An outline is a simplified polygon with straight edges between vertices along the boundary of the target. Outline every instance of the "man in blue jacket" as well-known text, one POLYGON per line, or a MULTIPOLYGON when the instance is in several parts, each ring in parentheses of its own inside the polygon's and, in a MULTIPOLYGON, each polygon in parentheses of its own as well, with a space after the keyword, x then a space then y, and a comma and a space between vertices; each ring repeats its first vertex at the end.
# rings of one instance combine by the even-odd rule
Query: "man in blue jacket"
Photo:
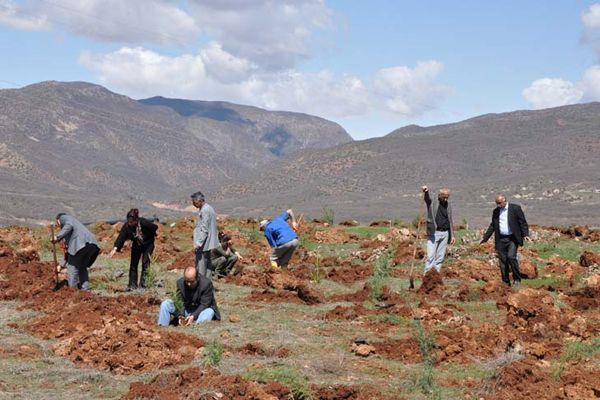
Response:
POLYGON ((270 258, 272 267, 287 267, 292 256, 299 243, 298 237, 295 231, 298 227, 292 210, 288 209, 278 216, 270 220, 264 220, 260 222, 260 229, 264 234, 270 246, 273 250, 270 258), (292 228, 287 221, 291 218, 292 222, 292 228))

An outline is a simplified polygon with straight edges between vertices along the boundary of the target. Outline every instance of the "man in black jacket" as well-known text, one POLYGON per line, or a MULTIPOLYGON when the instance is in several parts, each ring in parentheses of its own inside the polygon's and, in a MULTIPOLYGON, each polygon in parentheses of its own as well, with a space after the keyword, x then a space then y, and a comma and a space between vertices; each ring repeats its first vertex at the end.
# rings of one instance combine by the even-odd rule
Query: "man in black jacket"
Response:
POLYGON ((137 280, 138 276, 138 264, 141 257, 142 259, 142 272, 139 286, 145 289, 147 275, 154 247, 156 234, 158 226, 151 221, 147 219, 139 217, 139 213, 138 209, 134 208, 127 213, 127 222, 123 225, 118 237, 115 241, 113 249, 109 254, 109 258, 112 258, 116 252, 121 252, 126 240, 132 240, 131 255, 129 273, 129 282, 127 287, 127 291, 135 290, 138 286, 137 280))
POLYGON ((497 207, 493 211, 491 223, 484 235, 480 243, 485 243, 491 236, 493 232, 495 236, 495 246, 499 260, 502 279, 504 283, 510 286, 509 271, 509 265, 513 275, 513 283, 516 288, 520 285, 521 279, 517 255, 517 250, 518 246, 523 246, 525 240, 529 240, 529 234, 528 225, 523 212, 521 208, 518 204, 508 203, 504 194, 497 194, 495 199, 497 207))
POLYGON ((158 319, 158 325, 167 326, 172 322, 173 317, 178 317, 177 323, 187 326, 194 322, 199 323, 212 320, 220 320, 221 318, 214 295, 214 289, 211 280, 202 275, 198 274, 195 266, 188 266, 184 271, 184 277, 177 280, 177 294, 183 300, 184 310, 176 310, 173 300, 169 299, 164 300, 161 304, 158 319))

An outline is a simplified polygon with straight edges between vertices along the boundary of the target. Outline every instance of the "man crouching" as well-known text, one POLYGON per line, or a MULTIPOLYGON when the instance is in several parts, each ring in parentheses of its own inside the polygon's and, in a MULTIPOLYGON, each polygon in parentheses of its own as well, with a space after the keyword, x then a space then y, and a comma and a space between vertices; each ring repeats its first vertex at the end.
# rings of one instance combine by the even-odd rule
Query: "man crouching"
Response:
POLYGON ((187 326, 194 322, 199 323, 212 320, 220 320, 221 318, 214 295, 214 289, 211 280, 197 273, 195 266, 185 267, 184 276, 177 281, 177 294, 183 300, 184 310, 176 310, 175 305, 172 299, 166 299, 161 303, 158 318, 158 325, 163 326, 167 326, 172 323, 187 326))

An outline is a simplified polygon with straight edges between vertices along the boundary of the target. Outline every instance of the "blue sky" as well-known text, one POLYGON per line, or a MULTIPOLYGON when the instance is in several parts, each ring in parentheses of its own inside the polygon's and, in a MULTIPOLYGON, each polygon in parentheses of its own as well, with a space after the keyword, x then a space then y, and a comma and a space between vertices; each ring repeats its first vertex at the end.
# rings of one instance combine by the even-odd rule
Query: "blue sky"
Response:
POLYGON ((589 1, 419 1, 299 0, 291 1, 243 0, 32 0, 26 1, 0 0, 0 88, 12 88, 45 80, 88 80, 137 99, 156 95, 206 100, 224 100, 268 108, 311 113, 339 122, 357 140, 385 134, 407 124, 429 125, 452 122, 486 113, 550 107, 600 99, 600 3, 589 1))

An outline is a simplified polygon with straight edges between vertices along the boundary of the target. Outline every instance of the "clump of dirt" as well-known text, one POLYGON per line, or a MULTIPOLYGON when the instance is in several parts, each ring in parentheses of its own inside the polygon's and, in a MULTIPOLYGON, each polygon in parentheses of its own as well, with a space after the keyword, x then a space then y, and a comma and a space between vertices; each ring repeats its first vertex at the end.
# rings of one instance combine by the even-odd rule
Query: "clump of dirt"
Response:
POLYGON ((327 271, 327 278, 335 282, 340 283, 347 284, 352 283, 358 281, 367 279, 371 277, 373 273, 373 267, 371 264, 353 265, 350 261, 345 261, 338 267, 334 267, 327 271))
POLYGON ((267 280, 267 274, 258 270, 259 269, 244 268, 241 272, 236 275, 232 275, 222 278, 224 282, 233 284, 241 286, 248 286, 260 288, 265 288, 269 287, 267 280))
POLYGON ((365 283, 362 289, 356 292, 347 294, 336 294, 330 297, 330 301, 336 302, 339 301, 345 301, 357 303, 362 303, 370 298, 371 290, 371 286, 369 283, 365 283))
POLYGON ((373 221, 368 225, 371 227, 389 227, 392 225, 392 221, 388 220, 376 220, 378 221, 373 221))
POLYGON ((168 270, 182 270, 189 266, 195 266, 195 255, 193 251, 182 253, 176 257, 174 261, 165 268, 168 270))
POLYGON ((580 316, 567 309, 559 309, 554 303, 552 298, 547 291, 537 289, 527 288, 508 295, 506 299, 496 303, 499 308, 505 308, 507 312, 506 322, 516 328, 527 331, 527 337, 535 339, 542 339, 552 337, 561 337, 566 334, 572 335, 578 337, 585 337, 589 336, 589 327, 586 320, 580 316))
POLYGON ((321 296, 316 291, 309 287, 307 282, 296 277, 290 272, 283 270, 269 270, 266 275, 266 281, 269 287, 279 290, 285 290, 295 292, 299 298, 308 304, 316 304, 321 302, 321 296))
POLYGON ((177 364, 190 362, 195 356, 198 349, 204 345, 202 341, 195 337, 165 329, 160 330, 153 324, 144 321, 120 318, 106 318, 102 328, 94 330, 87 328, 83 331, 78 332, 54 345, 53 349, 57 355, 63 356, 89 367, 110 371, 116 374, 128 374, 143 371, 150 371, 177 364))
POLYGON ((261 345, 257 343, 252 342, 234 350, 236 353, 246 355, 272 357, 284 358, 288 356, 290 352, 287 348, 269 349, 264 349, 261 345))
POLYGON ((5 357, 13 357, 17 358, 30 360, 35 359, 42 357, 44 352, 41 348, 36 345, 28 344, 17 344, 10 347, 0 347, 0 356, 5 357))
POLYGON ((483 399, 516 398, 525 400, 584 399, 595 399, 600 395, 600 374, 599 370, 587 370, 582 365, 572 366, 557 379, 553 376, 551 368, 542 368, 538 362, 531 358, 521 360, 510 363, 501 368, 497 375, 493 378, 491 389, 492 393, 485 395, 483 399))
POLYGON ((575 276, 586 271, 586 269, 578 264, 577 263, 565 260, 557 256, 552 256, 547 259, 545 270, 544 268, 544 273, 557 275, 562 278, 566 278, 569 282, 570 286, 573 286, 575 276))
POLYGON ((578 225, 565 228, 560 230, 561 233, 575 239, 580 240, 591 242, 595 242, 600 240, 600 230, 595 229, 591 229, 586 225, 578 225))
MULTIPOLYGON (((5 228, 0 228, 0 257, 14 258, 15 261, 21 263, 26 263, 40 260, 39 254, 40 246, 39 241, 34 237, 33 232, 29 229, 24 227, 10 226, 5 228)), ((48 237, 50 237, 50 233, 48 230, 48 237)))
POLYGON ((254 290, 248 295, 247 300, 254 302, 281 303, 295 303, 300 304, 304 302, 299 298, 297 294, 292 292, 283 290, 278 290, 264 289, 262 290, 254 290))
POLYGON ((465 320, 456 318, 455 311, 462 311, 460 308, 452 304, 440 304, 432 305, 421 302, 418 307, 421 320, 427 324, 443 325, 453 321, 461 324, 465 320))
POLYGON ((351 240, 350 236, 345 230, 337 228, 332 228, 324 230, 316 230, 313 235, 313 240, 318 243, 349 243, 351 240))
POLYGON ((586 287, 581 289, 567 293, 566 299, 569 304, 570 305, 577 310, 583 310, 596 309, 600 308, 600 287, 586 287))
POLYGON ((382 394, 380 391, 373 387, 367 385, 353 386, 340 385, 332 386, 323 386, 311 385, 312 398, 320 400, 360 400, 367 399, 390 400, 401 400, 397 393, 392 396, 382 394))
POLYGON ((343 226, 349 227, 358 226, 359 224, 359 222, 355 220, 345 220, 343 221, 338 223, 338 225, 343 226))
POLYGON ((486 323, 475 327, 465 324, 455 327, 447 328, 438 332, 435 335, 436 359, 439 363, 445 361, 463 363, 471 363, 474 358, 485 359, 496 356, 501 353, 515 340, 513 330, 493 324, 486 323))
POLYGON ((42 262, 19 263, 13 258, 0 258, 0 273, 6 276, 7 280, 0 280, 0 300, 26 300, 51 291, 54 289, 55 285, 54 265, 52 263, 42 262))
POLYGON ((424 275, 422 283, 420 287, 417 292, 421 294, 435 295, 439 295, 443 290, 443 284, 442 275, 435 270, 436 269, 431 269, 424 275))
POLYGON ((519 263, 519 269, 523 279, 534 279, 538 277, 538 271, 537 264, 533 260, 528 257, 522 257, 519 263))
POLYGON ((138 382, 131 383, 129 391, 122 399, 126 400, 149 399, 187 399, 210 400, 217 398, 232 400, 254 399, 259 400, 274 400, 286 398, 291 395, 290 390, 278 383, 261 384, 246 380, 239 376, 222 374, 218 371, 213 369, 201 370, 198 366, 178 372, 164 373, 157 376, 148 383, 138 382))
POLYGON ((493 300, 500 301, 508 296, 512 292, 511 287, 507 286, 500 280, 496 278, 495 280, 491 280, 479 289, 481 299, 488 300, 493 300))
POLYGON ((324 318, 326 320, 355 320, 364 315, 368 315, 371 311, 360 305, 356 305, 348 307, 342 306, 337 306, 333 309, 325 313, 324 318))
POLYGON ((422 356, 419 349, 419 345, 413 336, 397 340, 392 340, 374 343, 371 344, 376 348, 376 353, 391 359, 398 360, 407 363, 418 363, 422 361, 422 356))
POLYGON ((461 260, 442 266, 442 274, 448 278, 456 278, 468 281, 481 281, 488 282, 498 280, 500 276, 498 266, 482 260, 474 259, 459 259, 461 260))
POLYGON ((82 332, 100 329, 106 325, 114 316, 127 319, 143 321, 149 323, 154 320, 154 316, 158 312, 157 301, 153 299, 140 296, 128 296, 124 295, 113 297, 105 297, 95 296, 91 293, 71 288, 63 288, 56 292, 50 292, 46 295, 31 300, 27 305, 32 308, 41 311, 46 311, 46 314, 38 316, 27 325, 25 329, 36 336, 44 339, 48 339, 69 337, 82 332), (85 320, 81 319, 82 314, 86 316, 85 320))
POLYGON ((425 256, 425 251, 419 245, 415 255, 415 244, 414 240, 410 239, 408 240, 404 240, 400 242, 395 251, 393 261, 395 265, 397 265, 408 262, 412 260, 422 260, 425 256))
POLYGON ((600 265, 600 253, 596 253, 589 251, 584 251, 580 257, 580 259, 579 264, 583 267, 588 269, 597 269, 600 265))

